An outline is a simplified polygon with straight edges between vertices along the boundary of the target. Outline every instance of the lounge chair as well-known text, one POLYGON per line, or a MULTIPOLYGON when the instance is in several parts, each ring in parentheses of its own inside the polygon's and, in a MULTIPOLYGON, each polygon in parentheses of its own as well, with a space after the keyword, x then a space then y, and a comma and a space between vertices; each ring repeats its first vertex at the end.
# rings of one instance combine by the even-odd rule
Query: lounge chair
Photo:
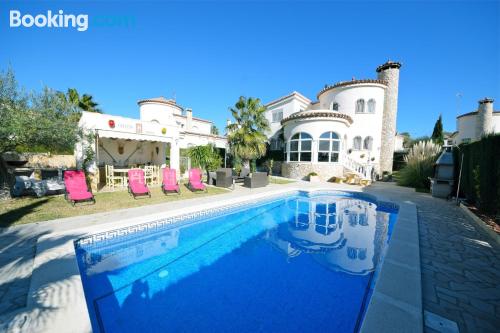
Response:
POLYGON ((266 172, 254 172, 251 177, 249 176, 244 178, 244 186, 247 187, 251 188, 264 187, 268 185, 269 183, 269 178, 266 172))
POLYGON ((135 200, 137 196, 146 196, 152 197, 148 187, 145 182, 144 170, 140 169, 132 169, 128 171, 128 190, 133 196, 135 200))
POLYGON ((189 170, 189 177, 188 188, 192 191, 207 191, 207 187, 202 182, 202 174, 200 169, 196 168, 189 170))
POLYGON ((161 188, 164 194, 166 194, 170 192, 175 192, 180 195, 180 188, 179 183, 176 178, 176 169, 164 168, 163 171, 163 178, 161 188))
POLYGON ((92 193, 89 189, 86 182, 85 173, 81 170, 68 170, 64 172, 65 194, 65 199, 72 202, 74 207, 77 202, 92 201, 95 205, 95 199, 92 193))
POLYGON ((218 187, 229 188, 234 186, 233 182, 232 169, 228 168, 222 168, 216 171, 216 180, 215 185, 218 187))

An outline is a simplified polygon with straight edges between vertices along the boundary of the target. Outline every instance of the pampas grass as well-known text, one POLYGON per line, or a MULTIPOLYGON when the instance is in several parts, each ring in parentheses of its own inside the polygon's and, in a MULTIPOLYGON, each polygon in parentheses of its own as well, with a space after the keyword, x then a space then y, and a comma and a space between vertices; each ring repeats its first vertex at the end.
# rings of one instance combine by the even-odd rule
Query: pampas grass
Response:
POLYGON ((434 165, 441 151, 441 146, 430 141, 422 141, 412 146, 409 152, 404 158, 406 165, 403 169, 400 170, 397 181, 398 185, 407 186, 418 188, 429 188, 430 184, 429 177, 433 177, 434 165))

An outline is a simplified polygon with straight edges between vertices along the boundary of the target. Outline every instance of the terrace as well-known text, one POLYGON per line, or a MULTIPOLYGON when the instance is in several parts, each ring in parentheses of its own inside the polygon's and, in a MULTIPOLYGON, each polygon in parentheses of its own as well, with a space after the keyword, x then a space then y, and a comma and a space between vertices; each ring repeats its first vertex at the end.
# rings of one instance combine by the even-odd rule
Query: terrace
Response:
MULTIPOLYGON (((40 223, 29 223, 2 230, 1 251, 4 255, 1 265, 1 315, 2 331, 17 329, 21 331, 54 331, 71 326, 73 331, 88 331, 89 325, 78 269, 74 257, 73 240, 81 236, 177 215, 260 199, 298 189, 305 190, 333 189, 365 192, 401 205, 401 213, 375 291, 361 331, 447 331, 482 331, 493 330, 498 319, 498 296, 500 271, 495 265, 499 261, 498 244, 456 206, 426 194, 384 183, 378 183, 366 188, 341 184, 295 182, 256 189, 237 187, 232 193, 210 192, 205 196, 174 198, 170 201, 149 205, 66 218, 40 223), (215 203, 210 194, 217 194, 215 203), (68 315, 74 320, 67 322, 68 315)), ((110 196, 123 195, 119 191, 110 196)))

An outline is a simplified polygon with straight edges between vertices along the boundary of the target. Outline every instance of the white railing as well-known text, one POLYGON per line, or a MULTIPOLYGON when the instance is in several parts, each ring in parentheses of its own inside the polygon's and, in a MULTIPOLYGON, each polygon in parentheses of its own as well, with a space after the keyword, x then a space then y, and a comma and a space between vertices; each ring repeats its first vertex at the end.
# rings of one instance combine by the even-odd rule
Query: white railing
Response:
POLYGON ((373 167, 372 165, 368 164, 364 164, 357 161, 353 159, 348 155, 344 153, 342 157, 342 165, 347 169, 357 174, 364 179, 370 179, 371 181, 371 175, 373 167))

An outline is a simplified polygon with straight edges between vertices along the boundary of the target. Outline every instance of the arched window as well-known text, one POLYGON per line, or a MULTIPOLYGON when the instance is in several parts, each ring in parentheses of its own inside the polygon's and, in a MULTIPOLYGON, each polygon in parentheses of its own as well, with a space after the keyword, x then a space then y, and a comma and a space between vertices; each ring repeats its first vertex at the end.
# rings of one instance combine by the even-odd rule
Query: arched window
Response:
POLYGON ((374 99, 370 99, 367 104, 368 108, 368 113, 375 113, 376 101, 374 99))
POLYGON ((374 139, 370 136, 368 136, 364 139, 363 148, 363 149, 368 150, 372 150, 373 140, 374 139))
POLYGON ((355 112, 358 113, 364 113, 365 111, 365 103, 364 99, 358 99, 356 102, 356 107, 355 112))
POLYGON ((360 136, 356 136, 355 138, 354 136, 353 143, 353 149, 355 150, 359 150, 361 149, 362 139, 360 136))
POLYGON ((324 132, 320 137, 318 144, 318 162, 338 162, 339 157, 340 145, 340 138, 337 133, 333 132, 324 132))
POLYGON ((289 161, 300 161, 302 162, 307 161, 311 161, 312 137, 308 134, 303 132, 299 132, 292 136, 289 143, 289 161))
POLYGON ((332 102, 330 108, 330 109, 334 111, 338 111, 339 109, 339 104, 335 102, 332 102))

